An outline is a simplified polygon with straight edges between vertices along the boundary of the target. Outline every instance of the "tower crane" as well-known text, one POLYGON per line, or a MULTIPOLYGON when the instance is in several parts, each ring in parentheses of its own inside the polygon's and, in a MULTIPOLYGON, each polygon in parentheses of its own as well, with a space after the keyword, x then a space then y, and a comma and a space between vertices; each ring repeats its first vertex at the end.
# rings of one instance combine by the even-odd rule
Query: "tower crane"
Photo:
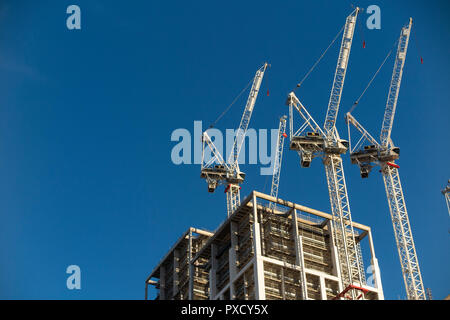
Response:
MULTIPOLYGON (((278 132, 278 136, 276 149, 276 153, 274 159, 274 163, 272 181, 271 191, 270 195, 275 198, 278 198, 278 193, 280 177, 282 160, 284 143, 284 139, 288 136, 285 132, 286 128, 286 120, 287 116, 283 115, 280 119, 278 132)), ((270 202, 269 207, 272 211, 275 206, 275 202, 270 202)))
POLYGON ((449 214, 450 216, 450 180, 448 180, 448 183, 445 189, 441 191, 444 196, 445 196, 446 200, 446 202, 449 214))
POLYGON ((245 180, 245 173, 240 171, 238 160, 239 156, 246 134, 264 74, 269 64, 265 63, 262 67, 257 70, 253 82, 247 101, 240 123, 239 128, 237 129, 233 145, 229 158, 226 162, 214 144, 206 131, 202 134, 202 149, 201 178, 205 179, 208 185, 208 192, 214 192, 217 186, 221 184, 226 185, 225 192, 227 196, 227 215, 230 216, 240 204, 240 184, 245 180), (213 156, 209 159, 206 159, 206 151, 209 147, 210 153, 208 154, 213 156))
POLYGON ((340 138, 335 125, 340 103, 358 12, 360 8, 356 8, 346 19, 339 54, 324 125, 320 127, 292 91, 289 95, 286 103, 289 107, 290 129, 290 149, 297 151, 300 156, 302 167, 309 167, 313 158, 322 157, 325 168, 332 214, 332 225, 334 242, 337 248, 340 273, 341 277, 340 290, 348 294, 352 300, 359 297, 357 290, 365 283, 365 275, 359 243, 356 242, 353 227, 341 155, 347 151, 348 142, 340 138), (293 109, 296 109, 303 121, 302 125, 295 131, 293 124, 293 109))
POLYGON ((361 178, 367 178, 372 168, 376 165, 380 166, 384 182, 389 207, 406 290, 408 300, 426 300, 426 293, 423 284, 417 256, 399 175, 399 167, 395 162, 399 157, 401 150, 392 143, 391 135, 403 71, 413 19, 410 18, 408 24, 402 27, 398 42, 395 60, 380 136, 380 142, 373 138, 361 124, 349 113, 345 114, 348 126, 352 125, 361 133, 361 137, 355 146, 350 148, 351 163, 359 165, 361 178))

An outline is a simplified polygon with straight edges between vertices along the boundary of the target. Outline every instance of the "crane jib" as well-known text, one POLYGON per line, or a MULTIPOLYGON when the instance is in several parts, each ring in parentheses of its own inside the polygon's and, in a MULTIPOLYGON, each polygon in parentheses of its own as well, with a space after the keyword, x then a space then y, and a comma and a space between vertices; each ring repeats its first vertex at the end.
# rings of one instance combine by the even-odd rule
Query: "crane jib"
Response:
POLYGON ((208 185, 208 192, 214 192, 218 185, 223 184, 227 185, 225 191, 227 199, 227 215, 230 216, 240 204, 240 184, 245 180, 245 174, 239 170, 238 158, 248 127, 252 113, 260 87, 264 73, 268 65, 266 62, 262 67, 257 70, 247 101, 241 120, 239 127, 237 130, 231 155, 226 163, 219 151, 211 140, 206 132, 203 133, 202 140, 202 152, 201 173, 200 177, 205 179, 208 185), (213 155, 213 158, 206 157, 205 154, 206 147, 208 146, 213 155))
POLYGON ((263 67, 257 70, 254 79, 241 120, 238 128, 236 134, 235 140, 232 148, 233 152, 228 160, 229 163, 237 167, 237 163, 239 156, 252 114, 256 101, 259 91, 264 74, 268 64, 266 62, 263 67))
POLYGON ((412 19, 410 19, 409 24, 402 28, 398 44, 396 57, 386 104, 385 113, 383 118, 382 127, 380 135, 380 143, 386 150, 390 140, 396 108, 401 82, 408 45, 410 33, 412 25, 412 19))
POLYGON ((358 7, 351 15, 347 17, 342 38, 340 50, 330 96, 326 117, 324 123, 324 130, 329 140, 334 139, 334 129, 336 120, 338 113, 344 82, 350 54, 356 21, 359 10, 358 7))

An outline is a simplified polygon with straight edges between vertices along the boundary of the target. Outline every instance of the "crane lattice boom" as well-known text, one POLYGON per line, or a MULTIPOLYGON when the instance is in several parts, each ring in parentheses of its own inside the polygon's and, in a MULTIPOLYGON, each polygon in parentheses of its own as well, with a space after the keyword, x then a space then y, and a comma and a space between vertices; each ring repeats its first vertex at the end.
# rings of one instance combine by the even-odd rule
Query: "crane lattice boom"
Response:
POLYGON ((383 148, 387 149, 392 129, 401 82, 402 79, 403 69, 406 57, 408 45, 412 24, 412 19, 410 18, 408 25, 402 29, 398 42, 398 44, 394 67, 391 79, 390 85, 382 126, 380 137, 380 143, 383 148))
POLYGON ((356 8, 354 12, 347 17, 343 35, 336 69, 332 87, 326 116, 324 124, 324 130, 328 140, 330 140, 335 133, 335 124, 339 108, 346 72, 351 49, 355 26, 359 8, 356 8))
POLYGON ((236 137, 232 149, 233 151, 228 160, 231 165, 238 166, 238 159, 249 124, 254 107, 265 71, 268 65, 266 62, 261 68, 257 70, 247 101, 240 123, 236 133, 236 137))
POLYGON ((202 144, 202 154, 201 177, 207 180, 208 187, 208 191, 213 193, 219 184, 223 184, 227 185, 225 192, 227 195, 227 215, 230 216, 240 204, 240 184, 245 180, 245 174, 239 170, 239 165, 238 161, 240 152, 243 144, 261 84, 263 77, 268 65, 266 62, 262 67, 258 69, 255 75, 248 99, 238 128, 236 134, 231 154, 226 162, 206 132, 203 133, 202 144), (206 159, 206 150, 208 147, 213 156, 209 159, 206 159))
MULTIPOLYGON (((335 124, 341 98, 357 17, 360 8, 356 8, 347 18, 342 38, 340 50, 328 107, 323 129, 319 127, 315 121, 293 92, 289 94, 287 102, 289 107, 290 123, 290 149, 297 151, 300 155, 302 167, 309 167, 313 158, 322 157, 325 168, 332 214, 332 225, 334 242, 337 248, 340 267, 341 283, 341 289, 350 288, 355 284, 360 285, 365 284, 365 274, 359 245, 356 241, 352 221, 341 155, 347 151, 348 143, 344 140, 340 140, 335 124), (293 111, 295 107, 303 121, 302 125, 294 131, 293 111)), ((356 291, 351 288, 350 292, 352 297, 356 298, 356 291)))

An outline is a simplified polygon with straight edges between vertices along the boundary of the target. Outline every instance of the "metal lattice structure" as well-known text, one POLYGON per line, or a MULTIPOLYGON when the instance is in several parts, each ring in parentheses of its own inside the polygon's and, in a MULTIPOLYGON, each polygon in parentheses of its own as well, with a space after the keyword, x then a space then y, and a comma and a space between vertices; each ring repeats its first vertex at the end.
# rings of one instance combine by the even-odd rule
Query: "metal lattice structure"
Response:
POLYGON ((363 276, 361 273, 363 263, 360 259, 352 225, 351 224, 352 220, 343 167, 341 155, 328 155, 325 159, 325 166, 330 199, 334 221, 335 238, 337 243, 339 257, 341 264, 342 279, 345 287, 356 282, 360 284, 363 282, 363 276))
POLYGON ((386 106, 381 129, 380 139, 380 143, 384 149, 388 149, 388 144, 393 144, 390 139, 399 94, 404 65, 406 57, 410 34, 412 25, 412 19, 410 18, 408 25, 402 28, 398 43, 397 52, 394 65, 386 106))
POLYGON ((201 178, 206 179, 209 192, 214 192, 218 185, 222 184, 226 185, 225 193, 227 194, 227 216, 230 216, 240 204, 240 184, 244 181, 245 177, 244 173, 240 171, 238 159, 247 131, 251 117, 259 91, 263 77, 268 65, 266 62, 262 67, 257 70, 254 79, 240 123, 239 128, 237 129, 232 152, 226 162, 207 133, 207 131, 204 132, 202 138, 202 153, 201 178), (209 149, 208 155, 212 154, 212 157, 207 158, 207 150, 209 149))
POLYGON ((356 8, 346 19, 333 84, 323 129, 315 121, 293 92, 289 94, 287 102, 290 118, 290 149, 297 151, 300 155, 302 167, 309 167, 313 158, 322 157, 325 168, 333 221, 334 240, 338 250, 342 287, 349 288, 349 296, 354 299, 359 295, 352 286, 363 284, 365 280, 363 262, 359 254, 359 250, 352 224, 352 219, 341 155, 347 151, 348 142, 339 138, 335 125, 342 93, 358 12, 360 8, 356 8), (300 127, 295 131, 293 109, 296 109, 303 121, 300 127))
POLYGON ((408 299, 413 300, 425 300, 426 297, 420 270, 407 211, 399 175, 397 168, 390 166, 385 166, 382 170, 385 187, 391 215, 398 252, 400 259, 404 279, 407 292, 408 299))
POLYGON ((346 72, 351 49, 355 26, 359 8, 356 8, 347 18, 341 43, 339 55, 330 96, 328 107, 324 124, 324 130, 328 139, 333 139, 333 135, 335 134, 335 123, 337 118, 346 72))
MULTIPOLYGON (((284 140, 286 136, 285 129, 286 131, 286 116, 282 116, 280 119, 278 131, 278 136, 276 149, 276 153, 274 159, 274 163, 272 181, 271 191, 270 195, 275 198, 278 198, 279 183, 280 181, 281 167, 283 154, 284 140)), ((269 206, 271 210, 274 209, 275 203, 271 202, 269 206)))
POLYGON ((351 163, 359 165, 362 178, 367 178, 372 168, 376 165, 380 165, 383 178, 391 216, 399 256, 408 300, 425 300, 426 296, 418 261, 402 188, 398 171, 399 167, 395 162, 399 157, 400 149, 393 144, 391 135, 404 66, 412 23, 412 18, 408 24, 402 28, 398 42, 397 51, 381 131, 379 144, 351 114, 347 112, 346 119, 350 130, 350 123, 362 134, 356 145, 351 150, 351 163))

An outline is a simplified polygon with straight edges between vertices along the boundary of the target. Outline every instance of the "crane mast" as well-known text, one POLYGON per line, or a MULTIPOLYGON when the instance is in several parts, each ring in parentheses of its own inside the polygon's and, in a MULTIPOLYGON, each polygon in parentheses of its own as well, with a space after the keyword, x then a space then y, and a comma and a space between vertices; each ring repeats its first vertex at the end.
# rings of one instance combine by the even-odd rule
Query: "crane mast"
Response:
POLYGON ((406 289, 407 296, 409 300, 426 300, 426 293, 424 288, 411 228, 399 175, 397 167, 386 164, 382 164, 382 173, 384 182, 393 225, 396 242, 406 289))
POLYGON ((332 214, 332 225, 334 242, 337 248, 341 282, 341 290, 347 290, 354 300, 357 296, 355 283, 359 285, 365 284, 365 274, 359 245, 356 241, 354 232, 341 155, 347 151, 348 142, 339 138, 335 125, 342 93, 356 22, 357 16, 360 9, 356 8, 346 19, 334 79, 323 129, 320 128, 292 91, 289 95, 287 101, 290 117, 290 149, 297 151, 300 155, 302 167, 309 167, 313 158, 322 157, 325 168, 332 214), (297 131, 293 129, 293 108, 297 111, 304 122, 297 131))
POLYGON ((362 178, 367 178, 372 167, 376 165, 380 165, 386 192, 396 242, 408 300, 425 300, 426 296, 418 261, 405 201, 398 170, 399 166, 394 161, 399 158, 400 149, 394 146, 390 136, 392 131, 393 124, 400 87, 412 23, 411 17, 409 23, 402 28, 398 42, 394 66, 380 135, 380 143, 377 142, 351 114, 347 113, 346 117, 348 125, 352 125, 363 135, 351 152, 351 163, 359 165, 362 178), (362 146, 367 141, 370 145, 362 146))
MULTIPOLYGON (((272 182, 271 191, 270 195, 275 198, 278 198, 278 193, 280 177, 283 152, 284 140, 286 136, 285 129, 286 131, 286 116, 282 116, 280 119, 278 132, 278 136, 276 148, 276 153, 274 159, 272 182)), ((274 202, 270 202, 269 208, 274 210, 275 204, 274 202)))
POLYGON ((202 154, 201 177, 205 179, 208 185, 208 191, 213 193, 219 184, 223 184, 227 185, 225 191, 227 198, 227 216, 230 216, 240 204, 240 184, 245 180, 245 173, 240 171, 238 162, 239 156, 246 134, 265 71, 268 65, 266 62, 262 67, 258 69, 254 77, 253 82, 241 120, 235 136, 232 151, 226 162, 206 132, 204 132, 202 138, 202 154), (208 147, 213 156, 209 159, 206 158, 206 150, 208 147))

